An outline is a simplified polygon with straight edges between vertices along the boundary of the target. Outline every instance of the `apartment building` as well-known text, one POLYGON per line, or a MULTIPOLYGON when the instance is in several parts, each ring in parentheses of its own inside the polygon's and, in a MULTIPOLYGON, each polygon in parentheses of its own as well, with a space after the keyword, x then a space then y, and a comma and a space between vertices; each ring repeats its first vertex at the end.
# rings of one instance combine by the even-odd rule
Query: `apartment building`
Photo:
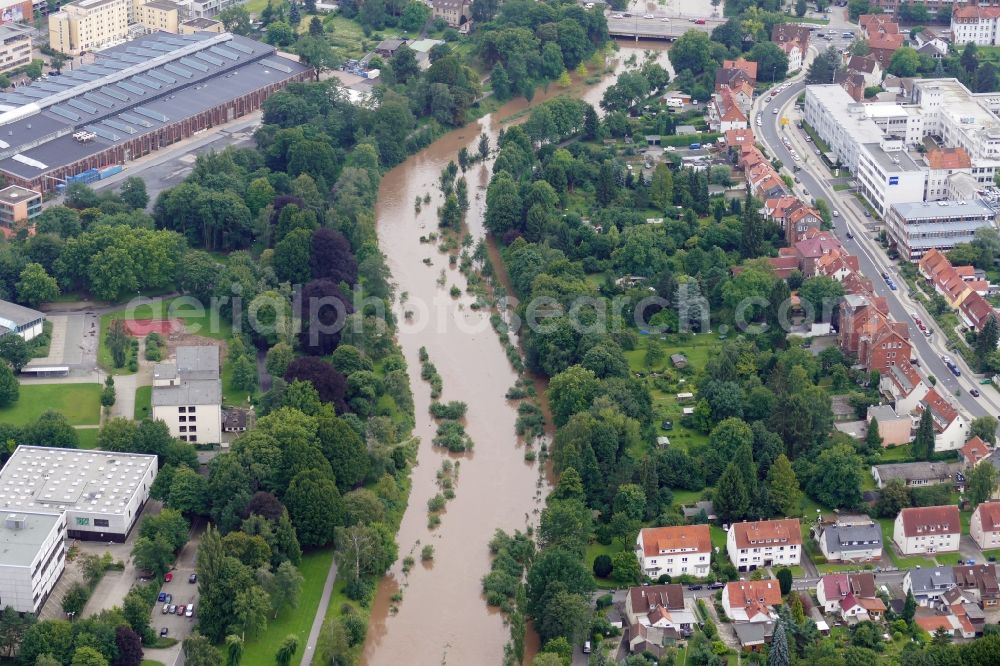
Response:
POLYGON ((0 29, 0 72, 5 72, 21 66, 30 63, 32 47, 31 30, 24 26, 13 24, 1 24, 0 29))
POLYGON ((969 532, 972 539, 984 550, 991 550, 1000 548, 1000 502, 989 501, 979 504, 971 515, 969 532))
POLYGON ((902 258, 909 261, 917 261, 932 248, 944 253, 959 244, 971 242, 977 230, 984 227, 995 226, 996 211, 980 201, 916 201, 892 204, 886 217, 885 227, 891 243, 897 250, 902 258))
MULTIPOLYGON (((4 24, 19 23, 29 23, 32 21, 35 9, 34 3, 30 0, 0 0, 0 23, 4 24)), ((47 7, 47 3, 41 3, 47 7)))
POLYGON ((958 551, 961 532, 961 524, 958 506, 953 505, 943 506, 903 508, 897 516, 894 523, 893 540, 902 555, 927 554, 958 551))
POLYGON ((94 51, 124 40, 128 34, 129 17, 132 8, 131 0, 78 0, 63 6, 60 11, 49 15, 48 20, 50 47, 74 57, 89 51, 94 51))
POLYGON ((760 567, 799 565, 801 555, 802 540, 799 519, 781 519, 750 522, 736 523, 730 527, 727 537, 727 552, 731 561, 738 571, 750 571, 760 567))
POLYGON ((162 31, 177 34, 179 30, 179 19, 183 19, 186 15, 185 9, 171 0, 134 0, 133 5, 134 22, 142 25, 150 32, 162 31))
POLYGON ((958 47, 972 42, 978 46, 997 46, 1000 42, 1000 7, 994 7, 974 5, 967 5, 953 9, 951 21, 951 29, 953 42, 958 47))
POLYGON ((686 525, 668 527, 646 528, 639 531, 635 548, 637 557, 644 574, 653 578, 666 574, 673 576, 687 575, 702 577, 708 575, 712 548, 708 525, 686 525))

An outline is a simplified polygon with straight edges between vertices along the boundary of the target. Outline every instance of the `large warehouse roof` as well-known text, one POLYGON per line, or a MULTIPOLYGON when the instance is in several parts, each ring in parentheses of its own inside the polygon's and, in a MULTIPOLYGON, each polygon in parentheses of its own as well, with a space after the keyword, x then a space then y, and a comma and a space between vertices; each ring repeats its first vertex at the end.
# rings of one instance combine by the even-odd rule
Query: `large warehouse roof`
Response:
POLYGON ((63 511, 69 509, 98 513, 113 514, 124 513, 129 502, 138 490, 150 468, 156 469, 157 457, 153 455, 28 446, 18 446, 0 472, 0 509, 10 512, 32 511, 63 511))
POLYGON ((278 55, 272 46, 231 34, 198 33, 190 35, 155 33, 98 53, 96 62, 0 95, 0 169, 28 180, 195 115, 308 70, 306 66, 278 55), (75 132, 91 132, 95 137, 85 142, 74 139, 75 132))

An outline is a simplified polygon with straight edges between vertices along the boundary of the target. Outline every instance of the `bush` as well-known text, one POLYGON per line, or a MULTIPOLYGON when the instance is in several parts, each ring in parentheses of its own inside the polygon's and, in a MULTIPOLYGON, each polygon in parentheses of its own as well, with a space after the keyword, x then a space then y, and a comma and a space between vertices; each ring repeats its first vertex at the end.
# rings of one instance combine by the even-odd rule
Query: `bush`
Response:
POLYGON ((421 561, 425 562, 433 560, 434 556, 434 546, 429 544, 424 546, 421 551, 421 561))
POLYGON ((610 593, 599 596, 596 602, 596 608, 599 610, 610 607, 613 602, 613 597, 610 593))
POLYGON ((613 570, 612 560, 607 554, 601 554, 596 557, 593 563, 593 572, 596 577, 601 578, 606 578, 610 576, 613 570))
POLYGON ((432 402, 429 411, 434 418, 445 419, 450 419, 454 420, 464 418, 467 411, 467 407, 466 403, 459 401, 451 401, 447 403, 432 402))
POLYGON ((138 363, 137 359, 133 356, 128 363, 128 370, 131 372, 137 372, 138 368, 138 363))
POLYGON ((446 448, 452 452, 464 452, 473 448, 473 443, 471 439, 460 422, 453 420, 444 420, 439 425, 437 429, 437 433, 432 441, 434 445, 446 448))

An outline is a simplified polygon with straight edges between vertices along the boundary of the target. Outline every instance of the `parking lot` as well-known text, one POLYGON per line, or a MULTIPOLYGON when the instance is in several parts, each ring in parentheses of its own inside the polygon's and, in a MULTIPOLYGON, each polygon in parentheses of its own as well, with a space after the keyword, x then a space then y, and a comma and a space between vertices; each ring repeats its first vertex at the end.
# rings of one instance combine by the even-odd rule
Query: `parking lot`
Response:
POLYGON ((195 561, 200 535, 200 529, 183 548, 169 574, 172 579, 161 586, 161 592, 172 595, 171 604, 195 604, 195 610, 192 617, 172 615, 163 612, 164 602, 158 602, 153 609, 151 625, 158 635, 165 627, 167 631, 167 637, 182 640, 190 634, 197 619, 198 607, 198 584, 188 582, 191 575, 195 573, 195 561))

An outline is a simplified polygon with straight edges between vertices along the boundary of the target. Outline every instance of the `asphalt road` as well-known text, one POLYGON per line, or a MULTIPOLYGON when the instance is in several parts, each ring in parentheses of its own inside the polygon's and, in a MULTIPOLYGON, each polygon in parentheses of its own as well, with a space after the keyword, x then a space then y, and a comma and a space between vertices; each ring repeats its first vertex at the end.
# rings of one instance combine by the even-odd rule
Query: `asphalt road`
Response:
POLYGON ((791 120, 792 108, 798 96, 806 87, 800 80, 775 97, 771 104, 765 104, 764 95, 754 109, 762 114, 762 127, 754 126, 755 134, 790 171, 791 165, 799 164, 802 168, 796 175, 802 183, 796 186, 798 194, 827 200, 832 210, 839 211, 840 215, 834 218, 834 232, 847 250, 858 257, 861 273, 872 280, 876 293, 887 298, 891 315, 898 321, 907 323, 911 341, 923 375, 932 375, 938 379, 936 390, 953 403, 957 402, 967 415, 974 417, 1000 414, 1000 401, 988 390, 978 399, 967 392, 978 385, 978 378, 967 366, 958 354, 948 352, 944 345, 944 334, 923 307, 904 293, 907 285, 898 274, 898 266, 889 259, 874 240, 876 231, 866 228, 873 220, 864 217, 862 205, 848 192, 835 192, 829 182, 833 176, 815 153, 814 146, 804 141, 804 135, 791 122, 779 129, 779 120, 787 115, 791 120), (911 313, 916 313, 934 332, 931 339, 926 338, 913 322, 911 313), (942 361, 941 354, 948 354, 960 367, 963 376, 957 379, 942 361), (803 161, 796 164, 779 135, 788 135, 803 161), (892 291, 882 278, 882 271, 888 271, 900 289, 892 291), (849 229, 855 238, 846 237, 849 229))

